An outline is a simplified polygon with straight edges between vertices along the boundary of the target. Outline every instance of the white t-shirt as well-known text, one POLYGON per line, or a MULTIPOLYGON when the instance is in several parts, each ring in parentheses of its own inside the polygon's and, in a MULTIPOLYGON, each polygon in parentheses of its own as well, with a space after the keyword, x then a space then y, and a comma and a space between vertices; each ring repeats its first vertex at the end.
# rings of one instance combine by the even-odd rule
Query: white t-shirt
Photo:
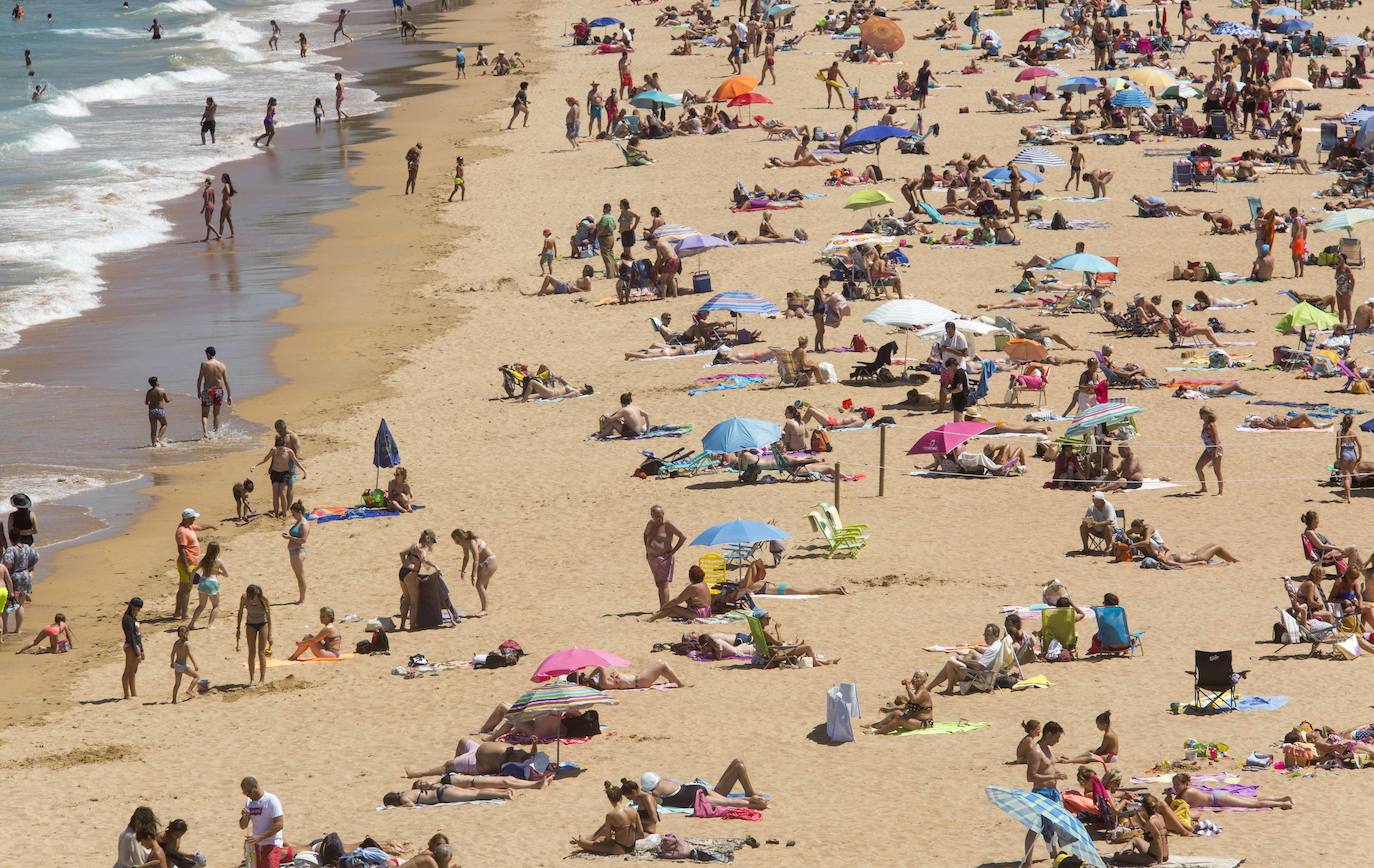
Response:
POLYGON ((952 358, 961 364, 967 359, 968 342, 965 336, 956 330, 953 336, 942 337, 939 343, 942 363, 952 358), (964 352, 963 356, 949 350, 959 350, 964 352))
POLYGON ((149 858, 149 850, 139 842, 134 831, 131 827, 126 827, 121 833, 118 840, 117 853, 117 861, 113 868, 133 868, 147 862, 149 858))
MULTIPOLYGON (((252 834, 256 836, 265 833, 275 819, 283 816, 283 811, 281 803, 275 795, 264 792, 260 799, 252 800, 247 800, 245 805, 250 815, 250 826, 252 834)), ((263 839, 259 843, 265 845, 269 844, 277 846, 283 846, 283 834, 279 832, 270 839, 263 839)))

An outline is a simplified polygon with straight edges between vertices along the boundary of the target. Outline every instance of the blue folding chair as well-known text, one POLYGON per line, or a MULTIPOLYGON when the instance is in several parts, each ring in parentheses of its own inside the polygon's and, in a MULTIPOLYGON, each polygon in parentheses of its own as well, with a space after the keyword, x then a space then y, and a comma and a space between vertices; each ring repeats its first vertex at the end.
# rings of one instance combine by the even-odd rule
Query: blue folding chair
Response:
POLYGON ((1125 654, 1131 657, 1137 648, 1143 656, 1143 645, 1142 638, 1145 631, 1131 632, 1124 609, 1119 606, 1094 607, 1097 625, 1097 654, 1116 655, 1125 654))

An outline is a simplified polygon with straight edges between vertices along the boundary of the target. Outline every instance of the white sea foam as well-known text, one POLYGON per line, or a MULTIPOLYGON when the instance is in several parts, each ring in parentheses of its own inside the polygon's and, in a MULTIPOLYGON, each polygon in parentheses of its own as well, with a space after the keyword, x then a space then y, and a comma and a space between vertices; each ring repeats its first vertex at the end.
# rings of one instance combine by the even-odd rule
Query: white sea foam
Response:
POLYGON ((113 27, 101 27, 97 28, 66 28, 52 30, 56 34, 82 36, 90 38, 107 38, 114 39, 143 38, 147 35, 129 28, 113 27))
POLYGON ((54 125, 37 131, 21 141, 0 147, 0 155, 47 154, 80 148, 80 143, 72 134, 62 127, 54 125))
POLYGON ((125 471, 55 465, 37 465, 21 464, 0 468, 0 490, 8 492, 22 492, 28 495, 35 505, 57 501, 70 496, 105 487, 134 481, 140 478, 141 474, 125 471))
POLYGON ((167 0, 167 2, 161 2, 140 12, 145 15, 153 15, 170 13, 191 14, 201 14, 212 13, 216 11, 214 6, 205 0, 167 0))
POLYGON ((151 73, 131 79, 110 79, 95 85, 73 90, 68 95, 84 104, 108 102, 135 101, 148 96, 175 91, 187 85, 198 85, 225 81, 230 77, 216 68, 203 66, 161 73, 151 73))
POLYGON ((45 100, 38 104, 41 110, 53 117, 72 118, 85 117, 90 115, 90 110, 84 102, 69 94, 61 94, 45 100))

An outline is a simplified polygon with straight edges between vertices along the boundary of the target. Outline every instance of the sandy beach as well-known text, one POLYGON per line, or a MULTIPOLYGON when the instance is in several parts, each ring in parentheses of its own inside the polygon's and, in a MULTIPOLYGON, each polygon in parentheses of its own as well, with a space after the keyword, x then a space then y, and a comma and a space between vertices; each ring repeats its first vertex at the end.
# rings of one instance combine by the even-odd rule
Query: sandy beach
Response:
MULTIPOLYGON (((266 359, 280 384, 235 405, 236 419, 257 432, 286 417, 302 438, 307 475, 296 491, 309 509, 353 505, 374 480, 370 446, 380 418, 388 420, 423 512, 311 528, 307 604, 298 607, 280 522, 266 517, 233 529, 231 490, 268 443, 160 469, 141 494, 147 504, 124 532, 47 557, 22 641, 57 610, 68 614, 78 641, 70 655, 3 656, 9 689, 0 717, 13 791, 47 796, 15 801, 11 823, 61 847, 63 865, 104 865, 135 806, 189 822, 188 845, 219 866, 241 859, 239 779, 252 774, 281 799, 293 845, 330 833, 405 841, 413 853, 436 830, 449 835, 462 865, 559 865, 606 814, 602 785, 646 772, 712 780, 739 758, 771 802, 760 823, 666 815, 660 832, 779 841, 735 854, 740 865, 1018 865, 1024 830, 988 803, 983 786, 1027 787, 1024 767, 1009 765, 1025 719, 1061 722, 1066 756, 1095 746, 1094 716, 1109 708, 1123 747, 1115 767, 1128 777, 1182 756, 1185 739, 1229 744, 1229 758, 1201 766, 1295 800, 1295 810, 1210 814, 1222 835, 1169 839, 1175 855, 1243 858, 1247 867, 1304 864, 1345 856, 1349 843, 1311 830, 1362 791, 1363 770, 1240 772, 1247 753, 1282 754, 1281 737, 1301 720, 1343 729, 1368 723, 1359 685, 1368 662, 1308 659, 1306 643, 1282 648, 1269 640, 1285 598, 1280 576, 1305 574, 1298 515, 1314 508, 1332 541, 1364 548, 1365 496, 1346 506, 1323 482, 1335 454, 1334 433, 1238 433, 1247 413, 1284 413, 1237 397, 1184 401, 1167 388, 1111 393, 1141 407, 1134 446, 1148 476, 1170 478, 1178 487, 1108 494, 1127 519, 1144 518, 1179 552, 1221 542, 1240 563, 1168 572, 1073 555, 1089 493, 1042 488, 1054 465, 1032 458, 1019 478, 916 478, 906 449, 950 414, 897 407, 909 384, 779 387, 773 363, 707 369, 708 355, 631 363, 622 356, 656 340, 648 318, 669 310, 684 325, 707 295, 616 306, 614 281, 596 278, 591 293, 537 297, 539 237, 549 227, 563 256, 577 221, 624 197, 641 216, 656 204, 670 223, 754 235, 760 215, 728 210, 735 181, 822 195, 772 216, 780 233, 804 228, 809 242, 727 248, 706 255, 714 290, 752 291, 775 303, 815 285, 821 246, 874 213, 843 208, 854 187, 825 186, 828 168, 761 168, 795 149, 755 128, 644 142, 654 165, 628 168, 612 142, 563 139, 564 98, 615 85, 617 57, 574 46, 564 32, 583 14, 621 17, 636 31, 635 77, 658 71, 665 92, 710 92, 729 74, 724 47, 670 58, 670 31, 652 26, 662 3, 595 8, 520 0, 418 15, 423 42, 385 47, 388 68, 407 56, 417 76, 364 140, 346 145, 350 200, 308 216, 326 233, 302 251, 282 289, 299 300, 275 315, 284 332, 266 359), (520 696, 544 655, 568 646, 600 647, 641 664, 662 658, 684 678, 685 689, 615 693, 602 736, 560 750, 585 773, 497 804, 378 811, 383 793, 405 788, 404 767, 440 765, 498 704, 520 696), (770 581, 848 588, 849 595, 767 603, 784 636, 804 638, 837 665, 780 671, 650 652, 696 626, 643 620, 656 606, 640 534, 655 503, 687 537, 732 518, 773 520, 792 537, 770 581), (918 667, 936 673, 946 657, 924 647, 972 642, 1010 606, 1030 606, 1054 578, 1084 607, 1116 593, 1144 638, 1143 655, 1025 666, 1052 687, 934 698, 934 720, 990 723, 970 733, 826 742, 826 688, 856 682, 866 726, 918 667), (836 493, 829 482, 740 485, 735 473, 638 480, 640 450, 695 449, 712 425, 736 415, 782 422, 784 406, 801 399, 830 414, 847 398, 893 416, 881 498, 878 430, 831 433, 841 471, 840 512, 872 533, 859 558, 827 560, 804 516, 836 493), (391 634, 391 654, 325 663, 285 663, 294 639, 316 628, 320 605, 361 618, 339 624, 346 649, 365 637, 361 621, 397 612, 396 556, 428 528, 459 610, 478 609, 448 531, 471 527, 499 559, 488 614, 452 629, 391 634), (210 694, 170 704, 177 513, 199 509, 228 566, 218 623, 190 634, 210 694), (1190 717, 1169 710, 1192 699, 1193 650, 1233 650, 1244 695, 1289 697, 1282 709, 1190 717), (251 686, 232 634, 239 595, 251 581, 273 601, 274 652, 266 686, 251 686), (498 364, 540 362, 596 395, 553 404, 504 401, 498 364), (694 425, 684 439, 602 443, 587 439, 624 390, 658 422, 694 425), (432 662, 470 659, 510 638, 529 653, 515 668, 405 678, 389 673, 416 653, 432 662), (136 700, 119 701, 121 604, 139 594, 147 653, 136 700), (1215 410, 1225 454, 1225 495, 1194 496, 1200 406, 1215 410), (529 68, 509 77, 483 76, 468 48, 469 78, 454 82, 453 43, 521 53, 529 68), (689 396, 701 376, 765 373, 764 385, 689 396), (504 131, 518 81, 530 81, 530 126, 504 131), (424 142, 417 195, 403 196, 406 150, 424 142), (455 155, 466 157, 467 201, 447 203, 455 155)), ((1221 318, 1255 368, 1225 372, 1268 401, 1323 402, 1370 412, 1370 396, 1339 393, 1343 378, 1308 380, 1267 366, 1273 346, 1297 344, 1272 326, 1293 303, 1278 292, 1331 293, 1332 270, 1314 265, 1298 280, 1281 248, 1273 282, 1226 285, 1169 281, 1174 263, 1211 259, 1222 271, 1249 272, 1254 235, 1210 236, 1201 217, 1139 218, 1132 193, 1247 220, 1247 195, 1318 222, 1330 174, 1262 173, 1260 181, 1171 192, 1169 154, 1200 142, 1147 136, 1142 143, 1082 146, 1088 167, 1114 171, 1106 201, 1035 200, 1045 211, 1109 226, 1058 233, 1016 224, 1017 246, 930 248, 909 235, 903 292, 973 316, 1004 300, 1032 253, 1052 260, 1082 240, 1089 252, 1119 258, 1116 308, 1138 293, 1188 301, 1197 289, 1259 304, 1187 316, 1221 318)), ((901 206, 900 181, 972 151, 1001 166, 1021 147, 1018 127, 1035 121, 1066 128, 1053 109, 1013 116, 989 110, 985 90, 1024 92, 1013 66, 984 60, 981 74, 958 73, 973 55, 917 40, 944 12, 891 11, 909 38, 894 64, 841 65, 861 94, 888 98, 896 75, 930 60, 938 83, 923 113, 930 155, 849 156, 846 168, 882 165, 881 188, 901 206)), ((826 108, 816 72, 849 43, 812 33, 778 59, 778 82, 760 88, 774 103, 739 110, 837 132, 851 114, 826 108)), ((1105 343, 1161 381, 1193 375, 1166 337, 1118 338, 1096 313, 1046 317, 1028 309, 997 312, 1056 331, 1077 348, 1054 353, 1080 361, 1105 343)), ((1368 90, 1314 90, 1303 154, 1313 165, 1318 115, 1342 114, 1369 100, 1368 90)), ((858 301, 827 343, 903 341, 903 335, 861 320, 879 303, 858 301)), ((748 318, 767 346, 790 348, 813 331, 810 319, 748 318)), ((1045 407, 1064 410, 1083 367, 1072 363, 1051 369, 1045 407)), ((1037 10, 983 19, 1008 43, 1041 22, 1037 10)), ((1000 373, 982 415, 1018 424, 1035 406, 1003 407, 1000 373)), ((1349 10, 1316 13, 1327 34, 1355 32, 1365 23, 1349 10)), ((1210 44, 1193 44, 1178 60, 1205 80, 1210 44)), ((558 259, 554 276, 571 282, 591 260, 558 259)), ((845 375, 867 353, 817 355, 845 375)), ((1091 51, 1056 64, 1070 74, 1090 74, 1091 51)), ((675 594, 704 547, 679 554, 675 594)), ((1063 198, 1063 168, 1049 168, 1042 190, 1063 198)), ((813 4, 798 9, 796 34, 826 11, 813 4)), ((1195 9, 1239 21, 1246 14, 1209 1, 1195 9)), ((1226 159, 1253 145, 1244 137, 1216 143, 1226 159)), ((986 336, 974 342, 983 358, 1001 357, 986 336)), ((1357 367, 1370 345, 1357 336, 1350 356, 1357 367)), ((271 502, 260 468, 256 506, 271 502)), ((1370 295, 1357 271, 1356 303, 1370 295)))

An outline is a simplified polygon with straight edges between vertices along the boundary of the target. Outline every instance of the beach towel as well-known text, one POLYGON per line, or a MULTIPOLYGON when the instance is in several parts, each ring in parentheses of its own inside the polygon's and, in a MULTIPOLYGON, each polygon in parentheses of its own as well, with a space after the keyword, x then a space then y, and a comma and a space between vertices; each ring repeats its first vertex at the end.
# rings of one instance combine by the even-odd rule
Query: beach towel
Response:
POLYGON ((582 398, 593 397, 592 393, 587 394, 582 394, 552 398, 534 398, 522 403, 557 403, 569 400, 573 400, 582 398))
POLYGON ((750 199, 747 205, 743 207, 731 207, 730 210, 735 213, 769 210, 784 210, 802 207, 802 202, 787 200, 750 199))
POLYGON ((778 594, 765 594, 753 593, 750 595, 755 598, 773 600, 810 600, 818 598, 823 595, 805 594, 792 594, 788 595, 778 594))
MULTIPOLYGON (((270 657, 265 660, 265 667, 274 668, 299 664, 314 663, 335 663, 354 658, 355 654, 351 652, 346 652, 335 658, 327 657, 306 657, 296 660, 291 660, 286 657, 270 657)), ((248 665, 245 660, 244 666, 248 665)))
POLYGON ((711 804, 705 792, 699 789, 697 792, 692 816, 699 818, 734 819, 755 822, 762 821, 763 815, 759 810, 745 807, 724 807, 711 804))
POLYGON ((1240 858, 1201 856, 1171 856, 1169 861, 1161 864, 1156 868, 1238 868, 1245 860, 1240 858))
MULTIPOLYGON (((1077 203, 1090 203, 1106 201, 1110 198, 1108 197, 1067 197, 1062 199, 1061 201, 1077 203)), ((1049 198, 1058 198, 1056 197, 1046 197, 1049 198)))
POLYGON ((1237 710, 1246 711, 1257 711, 1276 710, 1286 705, 1289 701, 1289 696, 1245 696, 1239 699, 1236 704, 1237 710))
MULTIPOLYGON (((1225 347, 1239 347, 1256 346, 1256 341, 1220 341, 1218 346, 1225 347)), ((1193 346, 1192 344, 1185 344, 1175 343, 1170 346, 1175 349, 1180 348, 1185 348, 1193 346)))
MULTIPOLYGON (((381 509, 358 506, 356 507, 318 507, 310 511, 307 515, 307 519, 319 523, 347 520, 397 516, 405 514, 395 510, 381 509)), ((412 511, 425 509, 424 505, 412 504, 412 511)))
POLYGON ((1323 403, 1288 402, 1268 400, 1252 400, 1247 403, 1259 406, 1269 406, 1286 407, 1309 411, 1321 412, 1331 414, 1346 414, 1357 415, 1368 411, 1362 409, 1337 407, 1323 403))
MULTIPOLYGON (((444 807, 453 807, 475 805, 497 805, 504 804, 509 800, 503 799, 485 799, 473 801, 441 803, 433 805, 416 805, 410 808, 405 808, 405 810, 409 810, 444 807)), ((379 812, 392 809, 382 805, 376 805, 375 810, 379 812)))
MULTIPOLYGON (((703 838, 676 834, 677 839, 702 854, 709 854, 710 860, 719 863, 733 863, 735 852, 746 846, 746 839, 722 838, 703 838)), ((637 842, 635 851, 627 855, 601 856, 580 851, 569 854, 566 859, 589 860, 640 861, 660 861, 657 853, 658 847, 662 839, 662 835, 649 835, 637 842)), ((690 808, 678 811, 660 806, 658 810, 662 813, 691 813, 690 808)))
MULTIPOLYGON (((1064 230, 1072 230, 1104 229, 1112 227, 1110 222, 1088 219, 1079 219, 1075 220, 1067 220, 1064 230)), ((1036 220, 1029 223, 1030 228, 1034 229, 1053 230, 1054 228, 1049 220, 1036 220)))
POLYGON ((1038 675, 1023 679, 1014 684, 1011 689, 1017 691, 1039 688, 1048 688, 1053 686, 1053 682, 1049 681, 1047 677, 1043 674, 1036 674, 1038 675))
POLYGON ((911 471, 908 475, 913 477, 930 478, 954 478, 977 479, 1009 478, 1007 477, 995 477, 988 475, 980 475, 960 473, 949 473, 940 471, 926 470, 911 471))
POLYGON ((1238 432, 1249 433, 1301 433, 1303 432, 1312 433, 1331 434, 1330 428, 1314 428, 1280 429, 1252 428, 1243 425, 1235 427, 1238 432))
POLYGON ((715 382, 711 385, 689 389, 687 395, 694 396, 702 393, 719 391, 745 389, 763 383, 766 378, 761 376, 747 375, 740 375, 736 376, 728 376, 715 382))
MULTIPOLYGON (((1239 783, 1240 778, 1232 773, 1192 773, 1190 775, 1192 783, 1209 782, 1227 784, 1239 783)), ((1133 785, 1156 784, 1168 784, 1172 782, 1172 772, 1151 775, 1133 776, 1129 779, 1133 785)))
POLYGON ((640 440, 667 437, 681 437, 693 430, 693 424, 675 424, 655 425, 645 432, 636 436, 627 436, 616 434, 604 436, 597 434, 590 435, 586 440, 597 441, 640 440))
POLYGON ((962 720, 957 722, 937 722, 933 726, 922 729, 916 729, 889 733, 890 735, 901 736, 945 734, 952 734, 963 733, 990 727, 992 723, 984 722, 971 722, 962 720))

